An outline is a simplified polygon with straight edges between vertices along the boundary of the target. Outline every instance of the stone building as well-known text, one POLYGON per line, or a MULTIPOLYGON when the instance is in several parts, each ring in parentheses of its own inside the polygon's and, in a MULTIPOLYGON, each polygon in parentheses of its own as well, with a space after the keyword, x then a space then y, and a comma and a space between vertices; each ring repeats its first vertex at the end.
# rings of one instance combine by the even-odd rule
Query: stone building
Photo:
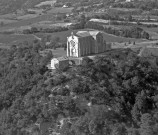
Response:
POLYGON ((51 69, 64 69, 68 67, 69 67, 69 61, 68 57, 59 57, 57 58, 53 58, 51 61, 51 69))
POLYGON ((106 51, 107 50, 106 43, 106 42, 103 37, 103 33, 102 33, 98 31, 79 31, 75 34, 72 33, 70 37, 67 38, 67 56, 70 57, 81 57, 94 54, 102 53, 106 51))

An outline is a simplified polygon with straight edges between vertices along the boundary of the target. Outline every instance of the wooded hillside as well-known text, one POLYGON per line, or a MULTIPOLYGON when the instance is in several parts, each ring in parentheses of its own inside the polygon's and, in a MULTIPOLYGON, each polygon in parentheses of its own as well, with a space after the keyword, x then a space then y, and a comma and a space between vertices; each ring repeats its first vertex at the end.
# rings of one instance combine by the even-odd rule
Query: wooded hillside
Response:
POLYGON ((52 73, 46 69, 46 65, 53 56, 50 52, 44 57, 39 54, 39 51, 44 50, 44 44, 37 42, 37 41, 30 45, 26 43, 18 47, 14 46, 9 50, 1 50, 0 53, 0 129, 0 135, 31 135, 35 133, 39 134, 40 132, 45 135, 49 132, 54 132, 59 133, 62 135, 140 135, 157 135, 158 131, 158 97, 157 93, 158 89, 158 70, 145 59, 137 57, 135 53, 130 50, 119 51, 113 52, 109 52, 107 56, 96 57, 94 61, 88 58, 84 58, 83 65, 79 66, 75 66, 65 71, 57 70, 52 73), (49 128, 49 129, 43 126, 46 122, 49 128))

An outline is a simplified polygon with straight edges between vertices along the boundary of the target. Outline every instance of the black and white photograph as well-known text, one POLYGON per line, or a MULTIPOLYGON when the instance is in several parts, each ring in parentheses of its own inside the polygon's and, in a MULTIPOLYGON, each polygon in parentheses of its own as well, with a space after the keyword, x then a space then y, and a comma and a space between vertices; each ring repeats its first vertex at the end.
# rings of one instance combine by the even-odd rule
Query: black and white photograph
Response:
POLYGON ((158 135, 158 0, 0 0, 0 135, 158 135))

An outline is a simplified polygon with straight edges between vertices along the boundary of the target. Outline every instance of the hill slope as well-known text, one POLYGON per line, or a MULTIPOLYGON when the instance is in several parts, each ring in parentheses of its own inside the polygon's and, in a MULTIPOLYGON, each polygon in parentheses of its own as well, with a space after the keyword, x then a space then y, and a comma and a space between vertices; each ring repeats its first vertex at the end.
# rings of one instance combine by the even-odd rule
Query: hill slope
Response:
POLYGON ((0 14, 4 14, 13 12, 17 10, 17 9, 28 8, 33 7, 35 5, 41 3, 39 2, 47 1, 45 0, 0 0, 0 14))

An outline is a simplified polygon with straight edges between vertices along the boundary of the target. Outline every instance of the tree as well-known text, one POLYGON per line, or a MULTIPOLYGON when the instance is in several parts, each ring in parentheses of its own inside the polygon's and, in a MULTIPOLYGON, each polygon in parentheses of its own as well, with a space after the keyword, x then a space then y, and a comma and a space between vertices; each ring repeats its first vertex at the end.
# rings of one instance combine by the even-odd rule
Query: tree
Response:
POLYGON ((150 18, 151 19, 149 15, 147 17, 148 22, 149 20, 150 22, 150 18))
POLYGON ((23 29, 23 34, 31 34, 31 30, 29 29, 25 29, 24 31, 23 29))
POLYGON ((147 113, 146 113, 144 114, 143 114, 141 118, 141 122, 140 135, 154 135, 153 128, 154 122, 153 122, 151 114, 147 113))
MULTIPOLYGON (((157 109, 158 105, 158 96, 157 91, 158 87, 158 73, 157 68, 153 68, 151 63, 149 63, 147 58, 142 58, 129 49, 109 52, 104 56, 97 56, 93 58, 93 60, 86 57, 83 60, 83 64, 78 66, 76 65, 63 71, 61 70, 48 70, 46 66, 50 61, 53 56, 50 51, 45 57, 37 53, 44 48, 37 46, 33 46, 38 43, 28 44, 26 45, 21 44, 17 47, 12 47, 9 49, 1 49, 0 52, 1 59, 0 60, 0 127, 0 134, 5 135, 22 134, 22 132, 35 125, 42 125, 47 121, 51 122, 47 125, 55 132, 65 135, 76 135, 80 134, 93 135, 149 135, 147 134, 156 135, 157 133, 158 113, 157 109)), ((34 129, 35 133, 39 133, 39 129, 34 129)), ((48 127, 44 133, 48 132, 48 127)))
POLYGON ((134 128, 130 128, 129 130, 128 128, 128 135, 140 135, 139 132, 139 130, 134 128))
POLYGON ((45 57, 43 57, 43 59, 41 61, 41 65, 46 66, 50 61, 53 57, 53 55, 52 51, 49 51, 45 57))
POLYGON ((132 21, 133 20, 132 15, 129 15, 128 17, 128 21, 132 21))
POLYGON ((51 42, 58 43, 60 41, 60 37, 55 37, 57 36, 51 38, 51 42))
POLYGON ((124 125, 118 124, 120 125, 115 125, 112 132, 112 135, 126 135, 127 133, 126 129, 124 125))
POLYGON ((37 33, 38 31, 39 30, 35 27, 31 27, 31 30, 29 30, 33 33, 37 33))
POLYGON ((133 45, 135 45, 135 41, 134 40, 133 45))

